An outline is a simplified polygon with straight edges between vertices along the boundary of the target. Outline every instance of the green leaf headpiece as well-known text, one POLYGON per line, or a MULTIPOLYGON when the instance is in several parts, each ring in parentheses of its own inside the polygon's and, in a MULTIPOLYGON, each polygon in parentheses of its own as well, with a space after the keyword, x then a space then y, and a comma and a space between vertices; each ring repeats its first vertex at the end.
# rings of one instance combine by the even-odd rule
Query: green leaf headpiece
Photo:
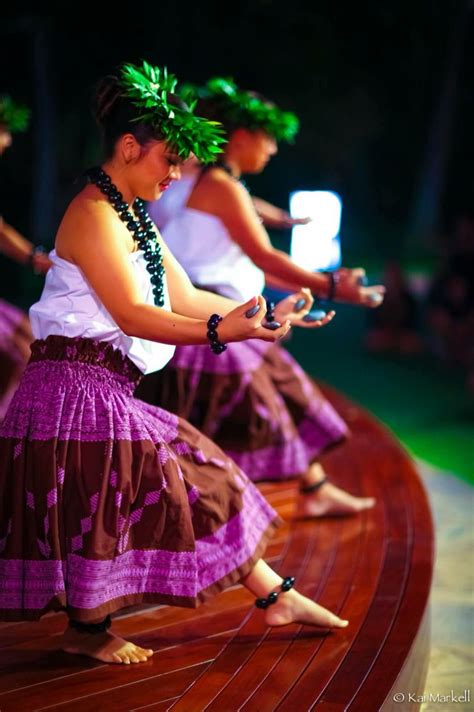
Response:
POLYGON ((212 163, 218 154, 223 153, 222 144, 226 142, 223 128, 219 122, 194 115, 195 101, 184 107, 176 106, 170 94, 176 96, 177 79, 164 68, 155 67, 144 61, 141 67, 130 64, 124 64, 121 69, 120 83, 124 94, 138 110, 136 121, 147 123, 156 128, 167 142, 174 147, 180 157, 185 158, 192 152, 201 163, 212 163))
POLYGON ((13 132, 24 132, 28 126, 30 115, 30 111, 27 107, 18 105, 15 104, 9 95, 2 95, 0 98, 0 124, 6 125, 9 131, 13 132))
POLYGON ((279 141, 293 142, 299 128, 299 121, 296 115, 291 112, 283 111, 274 104, 252 92, 239 89, 231 78, 213 77, 203 86, 197 86, 189 84, 184 85, 180 94, 185 101, 200 99, 211 100, 215 103, 219 118, 225 124, 230 124, 235 127, 243 127, 252 130, 262 129, 279 141))

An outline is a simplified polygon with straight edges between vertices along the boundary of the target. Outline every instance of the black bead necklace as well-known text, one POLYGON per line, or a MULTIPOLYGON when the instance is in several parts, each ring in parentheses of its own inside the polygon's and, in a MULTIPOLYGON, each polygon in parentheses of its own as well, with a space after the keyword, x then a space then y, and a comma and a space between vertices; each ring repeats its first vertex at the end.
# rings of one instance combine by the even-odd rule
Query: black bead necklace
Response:
POLYGON ((160 307, 164 306, 165 301, 164 288, 164 277, 165 271, 163 266, 161 246, 157 240, 152 221, 147 212, 144 201, 138 198, 133 202, 133 208, 138 220, 136 220, 130 210, 129 206, 123 199, 122 195, 102 168, 94 167, 86 172, 86 176, 89 182, 94 183, 106 197, 134 237, 140 248, 144 253, 147 264, 146 268, 150 275, 155 304, 160 307))

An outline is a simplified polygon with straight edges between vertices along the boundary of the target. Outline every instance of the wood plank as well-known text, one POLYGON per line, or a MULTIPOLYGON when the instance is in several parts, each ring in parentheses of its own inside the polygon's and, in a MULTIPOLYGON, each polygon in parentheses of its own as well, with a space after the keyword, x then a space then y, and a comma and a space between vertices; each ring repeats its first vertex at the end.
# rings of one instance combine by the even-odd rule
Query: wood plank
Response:
POLYGON ((89 696, 84 696, 76 700, 59 705, 39 707, 38 712, 45 710, 49 712, 95 712, 109 705, 114 712, 129 712, 132 706, 154 703, 172 697, 176 697, 183 693, 203 668, 207 666, 208 662, 202 662, 195 665, 178 669, 172 672, 154 675, 135 683, 118 685, 105 693, 89 696))
POLYGON ((378 501, 376 508, 357 517, 334 520, 301 521, 294 518, 298 482, 262 483, 259 488, 286 521, 267 548, 266 557, 283 575, 296 574, 298 589, 350 619, 349 628, 326 635, 311 628, 296 625, 275 629, 265 628, 262 612, 254 609, 252 596, 239 584, 196 610, 165 607, 139 606, 120 613, 114 620, 114 630, 138 643, 152 647, 158 652, 146 665, 112 666, 62 653, 58 648, 65 618, 61 613, 47 616, 37 623, 0 624, 0 710, 94 710, 108 706, 114 710, 217 712, 239 709, 243 712, 273 712, 285 709, 366 712, 388 703, 392 686, 408 678, 408 659, 414 690, 426 673, 428 637, 422 623, 427 607, 433 562, 433 531, 426 496, 410 458, 383 424, 325 385, 323 389, 352 428, 352 439, 324 454, 323 464, 334 482, 356 494, 376 494, 378 501))
MULTIPOLYGON (((238 670, 252 654, 253 650, 267 637, 269 630, 264 624, 262 612, 253 608, 244 624, 229 644, 203 674, 199 680, 170 708, 176 712, 187 712, 193 709, 199 709, 200 704, 203 708, 211 703, 233 671, 238 670)), ((295 575, 299 579, 314 548, 319 544, 321 556, 318 563, 324 568, 325 555, 322 549, 323 543, 329 553, 327 558, 329 558, 335 541, 328 537, 321 539, 320 535, 322 531, 321 527, 315 527, 313 522, 295 522, 290 530, 291 534, 290 542, 280 570, 283 575, 290 574, 295 575), (308 537, 308 531, 315 533, 308 537)), ((291 641, 298 629, 296 625, 287 627, 282 634, 291 641)))
MULTIPOLYGON (((233 631, 229 631, 207 638, 203 638, 181 645, 163 649, 146 663, 127 666, 117 665, 101 665, 86 675, 71 675, 51 681, 47 684, 29 686, 1 697, 1 712, 15 712, 22 707, 29 710, 40 709, 44 706, 63 707, 79 709, 84 699, 93 700, 96 707, 116 699, 116 690, 123 690, 129 686, 138 689, 137 685, 150 679, 155 679, 173 674, 178 680, 182 671, 192 667, 193 674, 184 673, 188 683, 197 676, 202 666, 212 660, 226 644, 233 631)), ((177 695, 184 690, 187 685, 177 690, 161 694, 161 682, 159 696, 158 691, 149 702, 157 702, 163 699, 177 695)), ((136 705, 144 701, 139 697, 134 698, 136 705)))

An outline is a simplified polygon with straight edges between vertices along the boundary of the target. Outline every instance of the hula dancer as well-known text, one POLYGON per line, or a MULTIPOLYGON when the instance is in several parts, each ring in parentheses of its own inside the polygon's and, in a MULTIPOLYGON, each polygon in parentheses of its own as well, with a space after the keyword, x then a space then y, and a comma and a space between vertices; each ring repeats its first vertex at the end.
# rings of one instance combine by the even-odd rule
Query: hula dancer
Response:
MULTIPOLYGON (((136 394, 148 402, 165 404, 168 409, 188 419, 221 446, 248 474, 253 481, 301 478, 301 515, 319 516, 355 513, 374 505, 371 497, 354 497, 328 481, 318 459, 325 449, 344 439, 348 433, 345 423, 286 350, 279 345, 249 341, 233 345, 217 360, 201 346, 179 346, 166 370, 145 379, 136 394)), ((242 173, 260 173, 277 149, 277 141, 292 141, 299 127, 295 114, 285 112, 255 93, 239 90, 231 80, 214 78, 203 88, 188 87, 184 95, 198 98, 198 112, 224 125, 228 140, 224 154, 215 165, 201 168, 188 183, 187 195, 180 194, 181 208, 162 230, 165 241, 196 285, 242 301, 263 290, 266 279, 276 286, 297 290, 305 287, 323 298, 371 306, 382 301, 383 287, 363 288, 357 283, 364 270, 341 270, 336 276, 309 272, 294 264, 287 254, 273 248, 248 192, 240 180, 242 173)), ((312 306, 310 293, 298 305, 303 316, 312 306)), ((278 304, 271 316, 279 323, 285 317, 278 304)))
MULTIPOLYGON (((30 355, 30 345, 33 338, 28 317, 22 310, 0 298, 0 420, 3 418, 30 355)), ((0 216, 0 252, 18 263, 31 266, 38 272, 46 272, 50 264, 46 255, 20 234, 0 216)), ((21 132, 27 129, 29 118, 29 110, 25 107, 17 105, 8 95, 0 96, 0 157, 12 144, 12 133, 21 132)))
POLYGON ((97 118, 105 134, 106 161, 88 172, 88 185, 70 202, 58 231, 42 298, 30 311, 35 338, 30 361, 0 431, 0 619, 5 620, 37 620, 47 611, 65 609, 70 621, 63 640, 64 650, 113 663, 143 663, 153 653, 110 633, 110 614, 123 607, 141 603, 160 603, 191 607, 240 580, 256 595, 269 625, 282 625, 293 621, 344 628, 347 622, 294 591, 292 577, 282 579, 260 559, 278 521, 276 514, 244 474, 218 447, 178 416, 134 399, 133 392, 143 373, 165 366, 176 344, 210 345, 216 355, 225 349, 225 342, 253 338, 275 341, 289 331, 288 319, 275 332, 263 327, 265 307, 261 296, 242 304, 194 288, 153 227, 142 201, 156 199, 180 173, 179 163, 192 150, 202 163, 213 159, 223 142, 218 125, 197 117, 174 96, 175 79, 165 71, 145 63, 140 67, 124 64, 118 75, 105 78, 97 89, 97 118))

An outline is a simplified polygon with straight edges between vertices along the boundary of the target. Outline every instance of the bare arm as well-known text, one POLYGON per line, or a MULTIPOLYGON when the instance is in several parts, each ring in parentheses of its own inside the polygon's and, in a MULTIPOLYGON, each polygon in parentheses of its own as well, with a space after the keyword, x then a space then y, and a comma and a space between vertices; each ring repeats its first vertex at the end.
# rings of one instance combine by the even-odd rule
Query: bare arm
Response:
POLYGON ((307 272, 293 263, 287 254, 274 248, 266 231, 261 224, 250 196, 244 188, 232 178, 223 172, 209 171, 201 179, 188 202, 189 207, 195 207, 220 217, 233 239, 259 268, 281 280, 309 287, 318 294, 327 295, 329 284, 326 276, 307 272))
MULTIPOLYGON (((327 298, 330 286, 330 281, 327 275, 306 270, 296 265, 286 253, 274 248, 266 231, 260 222, 249 194, 239 183, 222 171, 209 171, 203 177, 196 187, 188 203, 189 207, 199 209, 215 215, 221 219, 233 239, 250 258, 259 267, 268 275, 291 287, 308 287, 317 295, 323 298, 327 298)), ((383 287, 361 287, 349 280, 342 279, 338 284, 337 300, 372 306, 371 297, 372 293, 383 293, 383 287)))
POLYGON ((0 217, 0 251, 13 260, 23 265, 32 264, 35 269, 39 272, 46 272, 51 264, 47 256, 40 253, 34 254, 34 245, 10 225, 5 222, 0 217))
POLYGON ((291 282, 277 278, 265 271, 265 283, 268 287, 286 292, 298 291, 301 287, 297 283, 291 282))
POLYGON ((0 219, 0 248, 2 252, 12 259, 21 264, 26 264, 29 260, 33 247, 32 243, 26 239, 10 225, 0 219))
POLYGON ((270 228, 281 229, 288 229, 295 225, 304 225, 311 221, 311 218, 306 217, 302 218, 293 218, 287 211, 276 206, 256 196, 252 196, 252 200, 257 213, 264 225, 270 228))
MULTIPOLYGON (((207 319, 211 313, 206 314, 205 320, 167 311, 144 302, 129 259, 132 243, 130 233, 106 202, 95 200, 81 194, 71 204, 59 229, 56 248, 58 255, 79 266, 93 290, 119 327, 128 335, 163 343, 180 345, 208 343, 207 334, 207 319)), ((246 319, 244 314, 249 305, 239 306, 228 314, 219 326, 220 341, 237 341, 249 338, 260 338, 270 341, 276 340, 288 332, 289 322, 276 332, 270 332, 261 326, 265 311, 262 297, 261 309, 253 319, 246 319)), ((177 281, 171 274, 171 302, 176 301, 174 293, 177 281)), ((180 302, 179 289, 176 302, 180 302)))

